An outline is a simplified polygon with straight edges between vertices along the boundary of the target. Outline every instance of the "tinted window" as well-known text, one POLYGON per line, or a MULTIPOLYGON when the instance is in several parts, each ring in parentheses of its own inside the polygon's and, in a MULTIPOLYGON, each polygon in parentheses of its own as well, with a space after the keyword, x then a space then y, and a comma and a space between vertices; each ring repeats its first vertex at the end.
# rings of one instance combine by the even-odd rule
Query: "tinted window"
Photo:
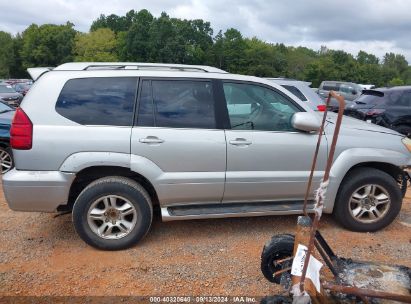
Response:
POLYGON ((67 81, 62 90, 56 104, 56 111, 61 115, 80 124, 89 125, 106 125, 127 126, 131 125, 133 113, 133 108, 137 82, 136 78, 127 77, 121 78, 94 78, 74 79, 67 81))
POLYGON ((277 92, 267 88, 251 84, 229 83, 224 83, 224 92, 232 130, 255 130, 278 131, 292 131, 291 118, 294 113, 299 111, 294 104, 284 96, 277 92))
POLYGON ((396 105, 406 107, 411 107, 411 92, 404 92, 399 98, 397 102, 396 101, 396 105))
POLYGON ((299 89, 293 86, 289 85, 281 85, 285 88, 298 98, 302 101, 307 101, 307 99, 299 89))
POLYGON ((160 127, 185 128, 201 128, 214 129, 216 126, 214 111, 214 103, 212 85, 210 81, 171 80, 170 80, 151 80, 154 106, 155 120, 155 126, 160 127))
POLYGON ((150 81, 146 80, 144 80, 141 86, 141 90, 139 98, 138 124, 138 125, 143 126, 154 126, 153 105, 153 101, 151 91, 151 85, 150 81))
POLYGON ((322 90, 331 91, 331 90, 338 91, 340 87, 340 84, 332 83, 324 83, 322 89, 322 90))
POLYGON ((354 101, 358 104, 385 104, 387 100, 387 96, 383 94, 363 94, 354 101))

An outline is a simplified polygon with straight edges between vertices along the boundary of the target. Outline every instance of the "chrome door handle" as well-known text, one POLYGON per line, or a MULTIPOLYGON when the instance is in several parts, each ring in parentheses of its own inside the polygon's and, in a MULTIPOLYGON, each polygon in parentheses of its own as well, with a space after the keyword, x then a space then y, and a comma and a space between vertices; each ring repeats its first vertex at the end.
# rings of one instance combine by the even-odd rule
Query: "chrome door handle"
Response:
POLYGON ((247 146, 252 144, 252 142, 247 140, 243 138, 236 138, 235 140, 231 140, 228 142, 232 145, 240 146, 245 145, 247 146))
POLYGON ((164 140, 162 139, 157 138, 159 137, 153 136, 146 136, 148 137, 139 139, 139 142, 149 144, 159 144, 164 142, 164 140))

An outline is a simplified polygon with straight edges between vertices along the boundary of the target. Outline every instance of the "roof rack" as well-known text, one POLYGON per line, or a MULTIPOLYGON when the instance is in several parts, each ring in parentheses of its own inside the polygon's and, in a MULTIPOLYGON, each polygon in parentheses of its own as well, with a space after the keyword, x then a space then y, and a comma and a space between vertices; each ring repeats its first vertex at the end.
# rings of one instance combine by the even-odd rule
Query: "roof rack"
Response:
POLYGON ((142 63, 120 62, 74 62, 72 63, 67 63, 57 66, 54 70, 76 71, 89 70, 166 70, 196 72, 228 73, 226 71, 213 67, 207 66, 195 65, 173 64, 151 63, 142 63))

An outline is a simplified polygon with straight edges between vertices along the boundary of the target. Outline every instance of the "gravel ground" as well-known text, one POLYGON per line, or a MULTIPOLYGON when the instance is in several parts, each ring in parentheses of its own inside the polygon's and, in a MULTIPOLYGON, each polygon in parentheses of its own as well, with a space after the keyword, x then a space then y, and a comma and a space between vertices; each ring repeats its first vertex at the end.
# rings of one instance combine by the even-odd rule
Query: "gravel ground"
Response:
MULTIPOLYGON (((95 250, 84 243, 77 237, 72 224, 70 215, 54 218, 53 214, 13 212, 8 207, 0 188, 0 296, 48 296, 52 295, 77 296, 115 295, 120 296, 197 296, 201 295, 228 296, 244 295, 253 296, 263 296, 277 293, 280 289, 266 281, 260 271, 260 256, 263 245, 275 233, 294 233, 297 216, 282 216, 188 221, 163 223, 157 215, 150 233, 140 244, 131 249, 119 252, 107 252, 95 250)), ((324 216, 321 225, 321 231, 338 255, 363 260, 370 260, 411 266, 411 193, 408 193, 399 218, 385 230, 374 233, 353 233, 340 228, 330 216, 324 216)))

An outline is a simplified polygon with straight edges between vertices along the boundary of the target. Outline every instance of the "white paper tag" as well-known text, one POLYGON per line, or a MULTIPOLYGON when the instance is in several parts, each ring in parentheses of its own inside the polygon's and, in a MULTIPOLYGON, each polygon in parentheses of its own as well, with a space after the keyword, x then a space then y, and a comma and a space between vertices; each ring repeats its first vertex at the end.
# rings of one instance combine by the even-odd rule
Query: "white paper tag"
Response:
MULTIPOLYGON (((320 271, 323 265, 319 260, 312 256, 310 256, 310 260, 307 269, 306 278, 312 279, 311 280, 319 293, 321 292, 320 283, 320 271)), ((298 245, 295 257, 294 256, 291 272, 291 274, 297 276, 301 276, 307 251, 308 249, 306 246, 299 244, 298 245)))

